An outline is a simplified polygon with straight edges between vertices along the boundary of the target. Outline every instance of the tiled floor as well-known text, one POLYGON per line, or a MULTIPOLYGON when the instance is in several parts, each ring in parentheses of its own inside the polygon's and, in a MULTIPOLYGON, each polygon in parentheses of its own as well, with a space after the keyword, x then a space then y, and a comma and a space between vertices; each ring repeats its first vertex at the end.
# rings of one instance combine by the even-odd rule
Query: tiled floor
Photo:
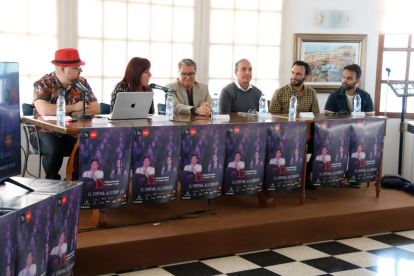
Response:
POLYGON ((397 232, 328 241, 289 247, 271 249, 193 261, 179 264, 174 264, 139 270, 120 272, 107 275, 138 276, 211 276, 215 275, 244 276, 265 276, 269 275, 306 276, 326 275, 349 276, 381 275, 386 276, 414 276, 414 230, 397 232))

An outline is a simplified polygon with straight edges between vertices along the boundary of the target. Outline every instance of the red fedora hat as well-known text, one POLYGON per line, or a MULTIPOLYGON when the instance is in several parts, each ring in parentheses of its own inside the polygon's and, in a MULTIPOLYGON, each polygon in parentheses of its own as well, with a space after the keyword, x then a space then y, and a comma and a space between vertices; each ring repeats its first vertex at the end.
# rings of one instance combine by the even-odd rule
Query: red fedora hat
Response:
POLYGON ((58 66, 62 66, 81 65, 85 65, 85 62, 81 60, 77 49, 69 48, 65 48, 67 49, 62 49, 55 52, 55 58, 51 63, 58 66))

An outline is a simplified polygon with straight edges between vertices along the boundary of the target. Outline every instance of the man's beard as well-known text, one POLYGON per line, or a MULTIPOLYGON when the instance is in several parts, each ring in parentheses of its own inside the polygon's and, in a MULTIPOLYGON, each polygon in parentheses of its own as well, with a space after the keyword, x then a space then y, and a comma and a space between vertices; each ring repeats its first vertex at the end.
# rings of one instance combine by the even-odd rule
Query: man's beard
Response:
POLYGON ((75 83, 79 81, 80 81, 80 74, 78 74, 75 78, 68 80, 72 82, 70 83, 75 83))
POLYGON ((297 87, 301 86, 304 82, 306 77, 305 77, 301 80, 297 81, 297 83, 295 84, 293 84, 293 79, 291 79, 291 85, 297 87))
POLYGON ((348 85, 345 87, 343 82, 342 85, 342 86, 344 90, 352 90, 356 87, 357 83, 357 82, 354 83, 350 85, 348 85))

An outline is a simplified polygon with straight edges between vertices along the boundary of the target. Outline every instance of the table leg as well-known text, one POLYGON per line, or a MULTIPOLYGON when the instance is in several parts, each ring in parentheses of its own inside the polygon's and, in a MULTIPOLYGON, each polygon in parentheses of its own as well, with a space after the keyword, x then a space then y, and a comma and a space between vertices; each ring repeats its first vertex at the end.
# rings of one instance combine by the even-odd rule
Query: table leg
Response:
POLYGON ((74 181, 79 179, 79 137, 78 140, 73 149, 68 161, 66 171, 66 181, 74 181))
POLYGON ((307 157, 308 145, 306 144, 304 153, 303 168, 301 188, 300 203, 302 205, 304 205, 305 197, 305 193, 306 177, 307 157))
POLYGON ((91 218, 91 223, 92 227, 98 227, 96 226, 102 227, 106 227, 108 219, 108 215, 106 214, 105 213, 105 209, 94 209, 91 218))
POLYGON ((268 191, 263 191, 258 194, 259 205, 265 208, 269 208, 274 206, 274 201, 272 196, 270 192, 268 191))
POLYGON ((376 185, 376 197, 378 198, 380 194, 381 188, 381 179, 383 163, 383 159, 384 151, 383 152, 384 144, 384 140, 382 143, 382 151, 380 163, 380 168, 378 174, 378 179, 376 185))

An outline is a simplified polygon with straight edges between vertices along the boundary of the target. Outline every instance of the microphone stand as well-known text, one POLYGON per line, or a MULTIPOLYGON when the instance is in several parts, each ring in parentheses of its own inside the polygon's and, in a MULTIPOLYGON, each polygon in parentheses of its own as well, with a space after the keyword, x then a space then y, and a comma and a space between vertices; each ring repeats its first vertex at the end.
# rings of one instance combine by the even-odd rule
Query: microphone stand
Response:
POLYGON ((86 91, 82 90, 83 102, 83 114, 77 114, 76 117, 78 119, 92 119, 92 115, 90 114, 85 114, 85 92, 86 91))

